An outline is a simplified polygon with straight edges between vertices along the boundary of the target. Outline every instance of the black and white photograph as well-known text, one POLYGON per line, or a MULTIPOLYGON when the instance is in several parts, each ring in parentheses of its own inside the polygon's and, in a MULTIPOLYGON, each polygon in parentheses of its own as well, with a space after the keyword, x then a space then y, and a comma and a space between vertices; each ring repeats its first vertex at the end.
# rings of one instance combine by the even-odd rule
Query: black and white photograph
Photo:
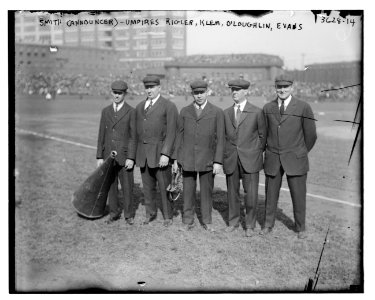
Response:
POLYGON ((364 10, 219 10, 127 9, 124 2, 121 10, 8 10, 9 107, 10 145, 9 165, 14 196, 9 205, 9 293, 364 293, 364 193, 363 126, 364 10))

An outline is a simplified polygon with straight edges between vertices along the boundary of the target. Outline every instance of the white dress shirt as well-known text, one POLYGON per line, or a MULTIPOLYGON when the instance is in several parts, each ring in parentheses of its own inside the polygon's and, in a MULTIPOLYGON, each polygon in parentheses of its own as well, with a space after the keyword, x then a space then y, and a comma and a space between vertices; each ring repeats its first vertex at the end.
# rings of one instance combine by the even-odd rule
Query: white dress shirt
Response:
POLYGON ((160 97, 160 93, 156 98, 152 99, 148 99, 145 103, 145 105, 144 109, 145 109, 152 103, 153 106, 160 97))
POLYGON ((123 106, 124 105, 124 101, 120 102, 122 103, 116 104, 114 101, 113 106, 113 108, 115 112, 119 111, 123 106))
POLYGON ((203 110, 207 103, 207 99, 204 103, 205 104, 202 104, 199 108, 199 104, 198 106, 194 101, 194 105, 196 109, 202 109, 203 110))
MULTIPOLYGON (((291 95, 286 99, 284 101, 284 112, 287 108, 287 107, 289 104, 291 100, 292 96, 291 95)), ((281 101, 278 97, 278 106, 280 111, 280 109, 282 103, 282 99, 281 101)))
POLYGON ((247 102, 247 100, 246 100, 242 101, 242 102, 238 104, 234 104, 234 110, 236 116, 238 105, 240 108, 241 112, 243 111, 245 106, 247 102))

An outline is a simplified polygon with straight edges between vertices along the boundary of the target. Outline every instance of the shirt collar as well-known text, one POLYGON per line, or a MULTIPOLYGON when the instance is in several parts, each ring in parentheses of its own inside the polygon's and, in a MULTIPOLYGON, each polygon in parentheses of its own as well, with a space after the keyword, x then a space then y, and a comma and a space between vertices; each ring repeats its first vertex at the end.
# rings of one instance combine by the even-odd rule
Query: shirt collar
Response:
MULTIPOLYGON (((291 100, 292 96, 292 95, 291 95, 286 99, 284 101, 284 105, 285 109, 289 104, 291 100)), ((280 107, 282 102, 283 101, 278 98, 278 106, 280 107)))
POLYGON ((120 102, 122 103, 116 104, 114 101, 113 106, 113 108, 115 112, 119 110, 123 107, 125 101, 120 102))
POLYGON ((245 100, 240 103, 241 104, 236 104, 235 102, 234 107, 234 109, 237 110, 237 106, 239 105, 241 112, 243 111, 247 102, 246 98, 245 100))
MULTIPOLYGON (((202 110, 204 109, 208 101, 207 100, 204 102, 205 103, 200 106, 202 110)), ((199 107, 194 101, 194 105, 198 110, 199 108, 199 107)))
MULTIPOLYGON (((156 104, 154 103, 160 98, 160 94, 158 94, 157 97, 151 100, 152 104, 156 104)), ((148 102, 150 99, 147 99, 148 102)))

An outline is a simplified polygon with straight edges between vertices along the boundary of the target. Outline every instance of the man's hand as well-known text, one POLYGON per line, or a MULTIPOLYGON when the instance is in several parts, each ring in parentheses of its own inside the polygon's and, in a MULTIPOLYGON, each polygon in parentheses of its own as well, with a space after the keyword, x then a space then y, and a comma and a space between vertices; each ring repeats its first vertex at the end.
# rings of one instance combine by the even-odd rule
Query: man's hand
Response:
POLYGON ((162 168, 167 166, 169 162, 169 157, 164 155, 161 155, 159 162, 159 167, 162 168))
POLYGON ((217 163, 214 163, 213 166, 213 174, 215 175, 220 173, 222 169, 222 165, 217 163))
POLYGON ((97 167, 99 167, 103 164, 104 160, 102 159, 97 159, 97 167))
POLYGON ((173 173, 177 173, 178 167, 178 165, 177 160, 175 160, 172 166, 172 171, 173 173))
POLYGON ((125 164, 125 169, 132 169, 134 166, 134 161, 130 159, 126 159, 125 164))

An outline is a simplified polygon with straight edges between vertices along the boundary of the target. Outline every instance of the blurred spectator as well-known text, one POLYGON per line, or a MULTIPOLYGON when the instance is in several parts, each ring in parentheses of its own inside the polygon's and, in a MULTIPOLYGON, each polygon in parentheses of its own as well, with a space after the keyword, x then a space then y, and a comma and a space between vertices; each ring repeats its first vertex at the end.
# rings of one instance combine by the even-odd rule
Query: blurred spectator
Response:
MULTIPOLYGON (((22 72, 16 74, 16 89, 17 93, 27 95, 33 95, 37 94, 45 97, 49 92, 52 101, 58 95, 77 95, 82 99, 84 95, 95 96, 100 96, 108 100, 108 90, 111 82, 118 79, 126 81, 129 87, 128 91, 130 95, 136 96, 140 96, 144 95, 144 90, 142 82, 143 75, 139 75, 125 76, 121 77, 112 75, 108 76, 77 74, 66 74, 57 72, 53 73, 42 73, 30 75, 22 74, 22 72)), ((350 101, 358 99, 361 90, 360 86, 335 90, 332 89, 342 88, 344 85, 336 86, 330 83, 319 83, 295 82, 294 87, 294 94, 309 101, 350 101)), ((190 91, 188 83, 197 78, 194 74, 179 76, 173 76, 162 80, 163 89, 167 92, 170 97, 181 96, 185 97, 190 91)), ((231 78, 224 74, 220 77, 210 78, 204 76, 208 84, 211 94, 218 97, 230 96, 230 90, 226 85, 231 78)), ((251 96, 263 97, 267 99, 273 99, 275 95, 273 83, 258 81, 251 84, 250 91, 251 96)), ((206 60, 210 60, 209 56, 193 56, 197 61, 206 60)), ((233 55, 233 60, 240 60, 241 55, 233 55)), ((215 56, 212 62, 216 62, 216 58, 221 56, 215 56)))

